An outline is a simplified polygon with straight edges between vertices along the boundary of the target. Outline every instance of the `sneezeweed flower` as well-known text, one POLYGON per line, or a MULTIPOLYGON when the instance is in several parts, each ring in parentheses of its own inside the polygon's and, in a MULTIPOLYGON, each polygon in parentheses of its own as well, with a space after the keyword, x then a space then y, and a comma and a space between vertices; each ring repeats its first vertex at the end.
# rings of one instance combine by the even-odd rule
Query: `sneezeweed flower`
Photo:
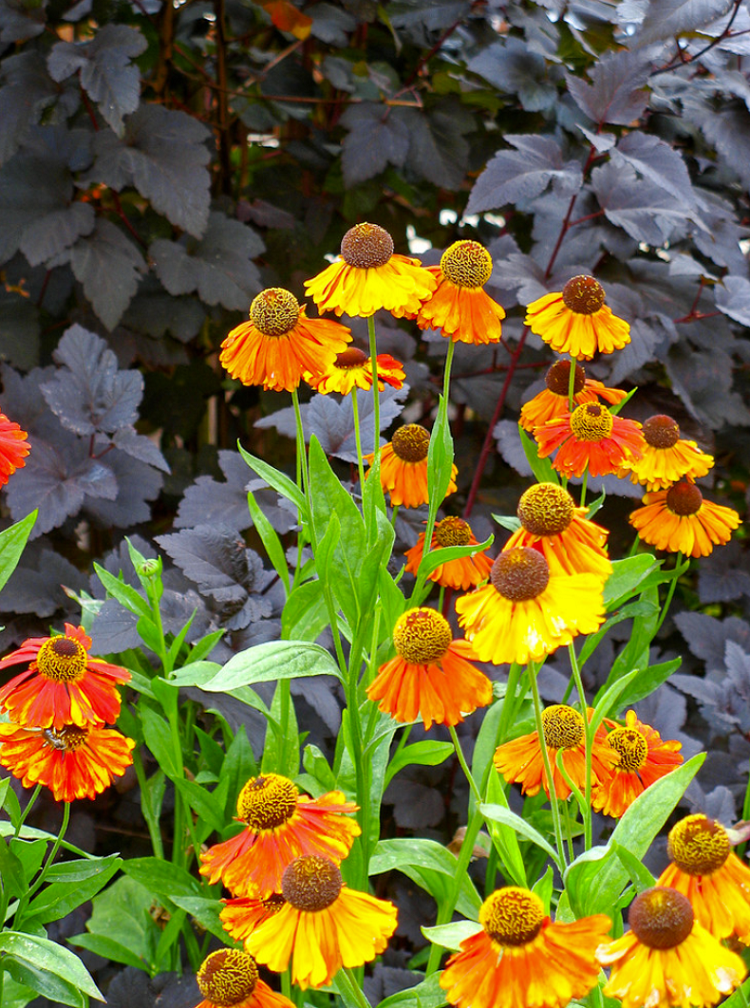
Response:
POLYGON ((567 413, 535 429, 534 436, 539 446, 539 457, 544 458, 557 453, 552 463, 553 467, 567 477, 580 476, 587 470, 591 476, 603 476, 617 472, 628 459, 640 457, 643 441, 639 423, 613 414, 601 403, 585 403, 576 408, 572 414, 567 413))
POLYGON ((65 623, 65 635, 28 639, 17 649, 0 661, 0 670, 24 663, 29 663, 27 669, 14 677, 0 689, 0 707, 7 711, 11 720, 35 727, 60 729, 69 724, 84 726, 101 723, 114 723, 119 715, 121 700, 117 687, 130 681, 131 673, 124 668, 90 656, 88 652, 92 642, 83 629, 65 623))
POLYGON ((750 870, 732 851, 729 835, 721 824, 701 814, 695 814, 681 820, 669 831, 667 848, 671 862, 658 878, 657 885, 674 888, 688 898, 699 923, 719 940, 735 935, 745 944, 750 944, 750 870))
POLYGON ((10 477, 17 469, 25 466, 25 457, 29 454, 30 448, 27 442, 28 434, 21 428, 19 424, 12 421, 0 411, 0 486, 5 485, 10 477))
POLYGON ((0 763, 19 779, 25 787, 33 787, 40 783, 50 789, 55 800, 68 802, 81 798, 93 798, 104 790, 132 764, 133 740, 124 736, 120 732, 97 725, 79 726, 70 724, 61 728, 38 728, 7 722, 0 725, 0 763))
POLYGON ((414 259, 394 253, 393 239, 387 231, 378 225, 363 222, 347 231, 341 243, 341 257, 313 278, 305 282, 306 291, 321 311, 332 311, 339 315, 346 313, 351 316, 369 317, 380 309, 386 309, 397 317, 416 313, 422 303, 436 288, 436 279, 414 259))
MULTIPOLYGON (((571 360, 559 360, 549 368, 545 376, 546 388, 522 406, 519 423, 525 430, 532 432, 538 427, 567 413, 569 406, 569 383, 571 360)), ((621 402, 626 394, 623 390, 606 387, 603 383, 586 377, 584 368, 576 363, 575 370, 573 400, 576 406, 602 399, 611 405, 621 402)))
POLYGON ((420 717, 427 731, 434 724, 453 726, 463 721, 463 716, 489 704, 492 699, 491 681, 469 661, 476 658, 470 644, 464 640, 453 640, 450 624, 438 611, 428 608, 409 609, 398 618, 392 633, 397 656, 381 667, 377 676, 367 690, 368 698, 377 702, 380 710, 402 723, 409 723, 420 717))
POLYGON ((527 306, 526 324, 558 353, 569 353, 573 358, 591 359, 596 352, 609 353, 621 349, 630 341, 629 324, 615 315, 605 303, 605 290, 594 277, 580 274, 568 281, 561 292, 555 292, 543 296, 527 306))
POLYGON ((630 478, 632 482, 645 484, 648 491, 666 489, 684 477, 694 480, 705 476, 714 465, 714 457, 700 450, 695 442, 681 439, 679 425, 669 416, 658 413, 644 422, 642 430, 644 441, 641 458, 625 460, 622 475, 630 478))
POLYGON ((232 329, 221 345, 220 361, 230 375, 248 386, 257 385, 277 391, 294 391, 306 373, 316 374, 324 371, 346 347, 352 337, 349 329, 337 322, 323 319, 307 319, 305 306, 300 306, 293 294, 281 288, 269 288, 257 295, 251 304, 248 321, 232 329))
POLYGON ((469 240, 454 242, 443 254, 439 265, 426 268, 437 280, 437 287, 428 300, 423 303, 416 316, 417 325, 422 329, 434 328, 452 340, 477 345, 500 341, 501 321, 505 316, 505 310, 482 289, 492 274, 492 259, 488 251, 479 243, 469 240))
POLYGON ((239 897, 223 901, 225 905, 219 915, 225 930, 237 941, 244 941, 254 930, 258 926, 281 909, 285 903, 284 897, 279 893, 274 893, 263 899, 258 899, 254 897, 239 897))
POLYGON ((343 792, 333 791, 314 799, 300 792, 294 783, 286 777, 272 773, 249 779, 240 792, 237 803, 237 819, 246 826, 238 835, 210 847, 201 857, 200 873, 208 876, 211 885, 221 879, 234 896, 252 896, 263 899, 280 890, 282 875, 287 865, 300 854, 320 854, 340 862, 348 854, 354 839, 361 832, 358 823, 349 816, 358 810, 356 804, 345 802, 343 792))
POLYGON ((203 961, 196 976, 197 983, 203 999, 195 1008, 292 1008, 292 1002, 282 995, 275 992, 260 979, 256 962, 248 953, 238 949, 223 948, 212 953, 203 961))
POLYGON ((611 775, 594 786, 591 803, 595 809, 618 819, 641 793, 653 783, 683 763, 680 741, 664 741, 655 729, 639 721, 634 711, 628 710, 623 727, 614 722, 606 721, 613 729, 606 737, 607 744, 620 755, 620 761, 614 767, 611 775))
MULTIPOLYGON (((389 493, 391 506, 417 507, 428 502, 428 457, 430 434, 425 428, 417 424, 406 424, 395 430, 391 441, 381 448, 380 478, 383 489, 389 493)), ((455 478, 457 474, 455 463, 452 467, 452 474, 447 493, 453 493, 456 489, 455 478)), ((364 457, 368 463, 372 465, 373 453, 364 457)))
MULTIPOLYGON (((315 374, 305 374, 305 381, 322 394, 336 392, 346 396, 355 388, 371 390, 373 382, 373 370, 371 358, 359 348, 350 347, 337 355, 334 361, 322 372, 315 374)), ((405 377, 401 363, 388 354, 381 354, 376 357, 379 391, 383 391, 386 383, 398 390, 402 387, 405 377)))
MULTIPOLYGON (((586 792, 585 725, 583 717, 576 709, 564 704, 557 704, 544 709, 542 713, 543 734, 552 768, 556 798, 565 800, 572 792, 556 764, 557 754, 562 751, 562 764, 568 776, 580 791, 586 792)), ((505 743, 497 748, 493 758, 495 767, 507 782, 521 784, 522 794, 537 795, 542 788, 549 799, 550 791, 538 732, 534 731, 505 743)), ((610 776, 612 768, 619 762, 619 754, 606 744, 606 732, 600 725, 594 736, 592 751, 592 781, 600 781, 610 776)), ((588 711, 589 720, 594 712, 588 711)))
MULTIPOLYGON (((464 591, 477 586, 488 578, 492 563, 483 551, 470 556, 461 557, 439 565, 428 575, 428 579, 443 587, 464 591)), ((431 544, 431 550, 456 546, 479 545, 468 522, 456 516, 448 516, 435 524, 431 544)), ((405 553, 407 560, 405 571, 416 575, 424 554, 425 533, 421 533, 415 545, 405 553)))
POLYGON ((490 576, 490 583, 457 600, 456 606, 459 622, 479 659, 497 664, 516 662, 522 664, 539 660, 559 647, 570 643, 575 636, 595 632, 603 621, 602 578, 593 574, 564 575, 553 573, 542 553, 530 547, 518 547, 501 553, 494 562, 490 576))
POLYGON ((478 917, 483 930, 461 942, 459 952, 450 957, 440 978, 448 1002, 461 1008, 565 1008, 572 999, 583 997, 596 985, 599 971, 594 952, 610 929, 610 919, 603 914, 586 917, 571 923, 554 923, 545 915, 542 901, 536 894, 524 888, 510 886, 493 892, 483 903, 478 917))
POLYGON ((517 513, 521 526, 509 539, 503 550, 529 546, 542 552, 552 572, 568 574, 593 573, 606 580, 613 571, 605 547, 609 531, 586 519, 587 509, 576 507, 574 499, 567 490, 553 483, 543 482, 528 488, 520 498, 517 513))
POLYGON ((645 494, 643 498, 644 506, 631 513, 629 520, 643 541, 662 550, 681 553, 696 558, 709 555, 715 545, 725 545, 741 521, 739 514, 730 508, 705 500, 699 488, 686 478, 678 482, 668 489, 645 494))
POLYGON ((329 858, 306 854, 291 861, 283 875, 281 891, 286 902, 279 911, 257 927, 245 940, 245 947, 260 962, 276 972, 283 972, 291 965, 291 980, 303 990, 328 984, 342 966, 353 968, 371 961, 385 949, 397 923, 397 910, 391 903, 344 886, 340 870, 329 858))
POLYGON ((611 967, 610 979, 603 989, 603 994, 620 1000, 624 1008, 682 1008, 714 1005, 738 986, 748 973, 739 955, 726 948, 695 920, 693 909, 685 895, 669 888, 658 886, 644 891, 633 900, 629 910, 630 930, 617 940, 599 947, 596 956, 600 964, 611 967))

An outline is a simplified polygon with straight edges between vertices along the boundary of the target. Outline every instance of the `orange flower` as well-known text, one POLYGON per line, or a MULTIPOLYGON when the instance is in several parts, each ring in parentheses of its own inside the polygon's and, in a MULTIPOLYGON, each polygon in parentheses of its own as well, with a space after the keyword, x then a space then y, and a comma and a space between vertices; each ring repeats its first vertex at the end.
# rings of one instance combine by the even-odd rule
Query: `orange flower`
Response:
POLYGON ((441 614, 431 608, 414 608, 399 617, 393 631, 393 642, 398 655, 379 669, 378 675, 366 692, 372 701, 380 701, 379 709, 403 723, 409 723, 421 716, 426 730, 434 724, 452 726, 463 721, 463 715, 491 703, 492 687, 490 680, 467 660, 476 658, 470 645, 465 640, 453 640, 449 623, 441 614))
MULTIPOLYGON (((417 507, 428 502, 428 457, 430 434, 425 428, 417 424, 406 424, 394 431, 391 441, 382 447, 381 452, 380 478, 383 489, 389 493, 392 506, 403 505, 407 507, 417 507)), ((451 481, 447 491, 448 495, 456 490, 455 476, 458 468, 453 464, 451 481)), ((365 461, 372 465, 373 453, 365 456, 365 461)))
POLYGON ((669 489, 646 494, 643 498, 644 506, 631 513, 629 520, 642 540, 662 550, 682 553, 695 558, 710 555, 714 545, 726 544, 741 521, 739 514, 732 509, 705 500, 700 490, 688 478, 675 484, 669 489))
POLYGON ((534 434, 539 446, 539 457, 544 458, 558 450, 552 466, 567 477, 582 476, 587 469, 591 476, 602 476, 614 473, 631 457, 640 458, 643 442, 639 423, 613 414, 604 406, 598 403, 585 403, 576 408, 572 414, 567 413, 535 429, 534 434))
POLYGON ((620 817, 639 795, 650 785, 682 764, 681 743, 677 741, 663 741, 655 729, 639 721, 634 711, 630 710, 626 712, 625 726, 620 726, 610 720, 606 723, 614 728, 606 737, 606 743, 620 755, 620 763, 614 766, 611 777, 600 781, 595 785, 592 796, 592 804, 595 809, 616 818, 620 817))
POLYGON ((284 897, 279 893, 274 893, 263 899, 259 899, 252 897, 241 897, 223 901, 225 905, 220 914, 220 918, 225 929, 235 941, 242 941, 250 935, 259 925, 279 911, 285 903, 284 897))
POLYGON ((346 313, 351 316, 368 317, 380 309, 386 309, 397 317, 415 313, 436 287, 435 278, 414 259, 394 253, 393 239, 383 227, 364 222, 348 230, 341 243, 341 257, 315 277, 305 282, 306 291, 321 311, 332 311, 339 315, 346 313))
POLYGON ((81 727, 99 723, 115 723, 119 714, 121 701, 117 686, 130 681, 131 673, 123 668, 92 657, 87 653, 92 642, 83 629, 65 623, 65 635, 27 639, 19 648, 0 661, 0 670, 25 662, 30 663, 26 670, 13 678, 0 690, 0 707, 8 711, 11 720, 33 727, 61 729, 71 723, 81 727))
POLYGON ((293 1008, 292 1002, 282 995, 275 992, 259 978, 257 966, 254 958, 242 950, 226 948, 211 953, 203 962, 196 976, 197 984, 204 999, 195 1008, 293 1008))
POLYGON ((294 391, 306 373, 316 374, 324 371, 346 347, 352 337, 349 329, 337 322, 320 319, 306 319, 305 309, 290 292, 280 288, 269 288, 257 295, 250 307, 249 320, 234 328, 221 344, 220 361, 232 377, 239 379, 244 385, 258 385, 277 391, 294 391))
MULTIPOLYGON (((545 376, 546 388, 522 406, 519 420, 520 426, 532 433, 536 428, 567 413, 569 404, 569 379, 571 362, 567 360, 559 360, 549 368, 545 376)), ((613 406, 622 401, 626 394, 623 390, 606 387, 603 383, 586 377, 584 368, 576 363, 575 370, 573 402, 577 405, 604 400, 613 406)))
POLYGON ((630 341, 629 324, 613 314, 611 310, 605 303, 605 292, 601 285, 591 276, 579 275, 568 281, 561 292, 547 294, 528 305, 525 323, 558 353, 567 353, 576 358, 591 359, 596 352, 609 353, 622 348, 630 341))
MULTIPOLYGON (((336 356, 333 362, 322 373, 305 375, 305 380, 321 394, 336 392, 346 396, 354 387, 370 391, 373 383, 373 370, 371 358, 358 348, 351 347, 336 356)), ((379 390, 384 391, 385 383, 400 390, 405 378, 401 363, 388 354, 381 354, 376 357, 379 390)))
POLYGON ((464 240, 453 243, 443 254, 440 265, 426 268, 437 280, 437 287, 428 300, 424 302, 416 315, 417 325, 422 329, 435 328, 455 342, 486 344, 499 341, 501 336, 501 321, 505 316, 505 310, 482 289, 492 274, 492 259, 488 251, 476 241, 464 240))
MULTIPOLYGON (((493 562, 482 552, 473 555, 447 561, 434 569, 427 578, 439 585, 457 590, 467 590, 477 586, 487 579, 493 562)), ((479 545, 468 523, 459 517, 449 516, 436 523, 431 542, 431 551, 454 546, 479 545)), ((416 544, 406 552, 407 563, 405 570, 416 575, 424 554, 425 533, 421 533, 416 544)))
POLYGON ((60 728, 33 728, 13 723, 2 723, 0 727, 0 762, 28 788, 41 784, 50 789, 55 800, 69 802, 79 798, 93 798, 104 790, 132 764, 131 752, 136 743, 115 730, 96 725, 88 726, 67 725, 60 728))
POLYGON ((542 900, 534 893, 521 887, 506 887, 491 894, 481 907, 479 918, 483 930, 460 943, 460 951, 450 958, 440 978, 440 985, 446 992, 446 1000, 459 1008, 565 1008, 571 1000, 582 998, 596 985, 599 972, 594 951, 610 929, 610 919, 604 915, 593 915, 571 923, 554 923, 545 915, 542 900))
POLYGON ((28 435, 17 423, 10 421, 6 415, 0 412, 0 486, 6 485, 10 476, 18 469, 25 466, 25 458, 29 453, 30 449, 26 441, 28 435))
POLYGON ((641 459, 629 459, 624 462, 622 475, 629 478, 634 483, 644 483, 648 491, 665 489, 684 477, 694 480, 705 476, 714 465, 714 457, 701 451, 695 442, 681 439, 679 425, 669 416, 661 414, 650 417, 645 421, 642 428, 644 440, 641 459))
POLYGON ((354 839, 361 831, 356 821, 347 817, 359 808, 354 804, 345 802, 343 792, 333 791, 314 799, 301 793, 291 780, 275 773, 249 779, 239 794, 237 805, 237 819, 246 824, 246 828, 227 841, 214 845, 201 855, 200 873, 209 876, 210 885, 221 879, 235 896, 248 895, 263 899, 279 890, 284 869, 296 857, 302 854, 321 854, 340 862, 348 854, 354 839))

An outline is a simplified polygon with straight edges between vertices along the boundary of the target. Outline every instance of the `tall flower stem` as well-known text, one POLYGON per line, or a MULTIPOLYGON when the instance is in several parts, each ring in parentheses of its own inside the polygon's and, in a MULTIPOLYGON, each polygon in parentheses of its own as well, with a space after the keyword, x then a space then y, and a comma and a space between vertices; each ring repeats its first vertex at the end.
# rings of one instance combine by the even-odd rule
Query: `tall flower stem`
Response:
POLYGON ((572 356, 570 358, 570 365, 568 389, 568 404, 569 412, 572 414, 575 408, 575 389, 576 363, 576 358, 572 356))
POLYGON ((380 450, 380 410, 378 380, 377 359, 377 347, 374 320, 374 315, 369 315, 367 319, 369 342, 369 350, 373 383, 372 387, 373 397, 374 443, 374 460, 378 458, 380 450))
POLYGON ((308 499, 309 505, 309 474, 307 466, 307 458, 304 431, 301 415, 298 390, 294 389, 291 393, 295 417, 296 433, 297 462, 298 484, 308 499))
POLYGON ((584 826, 584 838, 585 850, 589 850, 592 845, 592 820, 591 805, 592 783, 592 757, 594 732, 587 711, 586 699, 574 643, 572 641, 568 646, 569 657, 573 676, 582 710, 584 723, 585 763, 585 790, 584 803, 581 809, 584 826))
POLYGON ((477 804, 481 804, 482 798, 478 788, 464 756, 463 751, 454 726, 448 726, 450 734, 459 763, 463 771, 470 788, 473 797, 477 804))
POLYGON ((41 784, 37 784, 25 808, 20 816, 13 835, 14 839, 17 839, 20 835, 21 830, 26 819, 30 813, 40 793, 42 786, 41 784))
MULTIPOLYGON (((358 397, 357 388, 353 387, 351 397, 355 438, 357 454, 357 461, 360 485, 360 493, 363 493, 365 477, 362 447, 361 440, 360 419, 358 405, 358 397)), ((378 395, 376 386, 374 384, 376 400, 378 395)))
POLYGON ((539 738, 543 763, 549 787, 550 801, 557 852, 563 866, 567 866, 560 812, 555 787, 554 777, 545 738, 541 703, 537 681, 537 669, 533 662, 529 662, 528 668, 532 694, 536 726, 539 738))

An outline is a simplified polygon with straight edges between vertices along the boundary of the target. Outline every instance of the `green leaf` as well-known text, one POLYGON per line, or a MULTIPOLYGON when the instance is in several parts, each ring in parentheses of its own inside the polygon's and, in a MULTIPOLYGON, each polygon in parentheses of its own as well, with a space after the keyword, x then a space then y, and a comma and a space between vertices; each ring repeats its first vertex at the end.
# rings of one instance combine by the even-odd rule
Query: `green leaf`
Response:
POLYGON ((440 973, 435 973, 417 985, 398 992, 380 1002, 378 1008, 438 1008, 445 1004, 445 992, 439 985, 440 973))
POLYGON ((80 959, 73 953, 59 944, 48 939, 11 931, 2 931, 0 935, 0 949, 37 970, 42 970, 59 977, 84 993, 101 1001, 105 1000, 80 959))
POLYGON ((297 485, 285 474, 280 472, 261 459, 245 451, 238 441, 238 450, 246 463, 252 470, 270 486, 274 488, 279 494, 295 504, 302 520, 309 523, 310 518, 306 501, 304 495, 297 485))
POLYGON ((428 497, 431 504, 436 510, 446 497, 451 480, 454 457, 454 447, 447 412, 447 405, 441 396, 436 420, 431 434, 428 451, 428 497))
POLYGON ((298 726, 293 699, 290 694, 288 681, 281 681, 277 683, 271 708, 271 716, 267 721, 267 728, 261 766, 262 773, 275 772, 293 779, 297 776, 300 766, 300 752, 298 726), (277 731, 272 729, 277 725, 277 731))
POLYGON ((639 701, 649 696, 681 666, 682 658, 676 658, 672 660, 657 664, 638 671, 637 675, 629 682, 619 699, 618 709, 632 706, 639 701))
POLYGON ((173 781, 183 776, 182 764, 177 762, 177 755, 174 751, 172 734, 170 726, 167 720, 142 703, 139 710, 146 744, 167 776, 173 781))
POLYGON ((662 561, 656 561, 651 554, 640 554, 630 557, 613 561, 613 572, 605 583, 603 595, 606 610, 611 611, 619 607, 629 598, 643 590, 641 586, 647 576, 662 566, 662 561))
POLYGON ((109 595, 117 600, 126 609, 135 615, 150 618, 152 612, 147 602, 137 590, 115 576, 95 562, 94 569, 99 579, 109 595))
POLYGON ((171 903, 173 896, 200 896, 202 892, 200 883, 186 870, 169 862, 153 857, 146 857, 125 860, 122 865, 123 872, 151 894, 158 897, 160 902, 171 903))
MULTIPOLYGON (((0 839, 0 876, 6 896, 10 899, 19 898, 28 888, 23 865, 7 844, 4 839, 0 839)), ((0 921, 0 927, 5 922, 0 921)))
MULTIPOLYGON (((427 891, 440 903, 446 897, 449 881, 455 877, 457 860, 453 854, 435 841, 418 838, 399 838, 379 841, 370 860, 369 874, 374 875, 394 869, 401 871, 427 891)), ((469 876, 465 875, 463 879, 457 909, 467 917, 478 917, 481 900, 469 876)))
POLYGON ((386 786, 399 771, 409 765, 422 765, 435 766, 440 764, 452 755, 454 751, 453 743, 425 740, 406 746, 399 751, 388 766, 386 781, 386 786))
POLYGON ((109 960, 131 966, 148 972, 149 968, 145 959, 139 956, 127 946, 113 939, 101 934, 89 934, 83 933, 66 939, 70 944, 88 950, 109 960))
POLYGON ((482 925, 473 921, 456 921, 448 924, 429 927, 421 926, 421 931, 429 941, 450 950, 459 951, 461 942, 482 931, 482 925))
POLYGON ((258 504, 252 492, 248 491, 248 507, 255 528, 262 541, 272 565, 281 579, 288 597, 291 591, 289 569, 284 549, 278 534, 258 504))
POLYGON ((228 932, 223 928, 219 915, 223 905, 222 901, 192 896, 175 896, 172 900, 176 905, 188 913, 203 928, 220 939, 226 944, 231 944, 232 939, 228 932))
POLYGON ((325 756, 317 746, 308 743, 303 750, 303 765, 308 774, 318 783, 323 791, 330 791, 337 788, 337 780, 325 756))
POLYGON ((619 843, 611 843, 610 846, 628 873, 635 886, 638 893, 642 892, 656 884, 656 880, 649 870, 644 866, 641 859, 635 856, 619 843))
POLYGON ((498 804, 482 804, 479 809, 486 819, 509 826, 518 834, 531 841, 545 851, 561 871, 562 867, 558 854, 543 836, 529 823, 520 816, 514 813, 508 808, 498 804))
POLYGON ((37 509, 25 517, 0 533, 0 590, 4 587, 17 565, 37 517, 37 509))
MULTIPOLYGON (((50 1000, 56 1005, 68 1005, 74 1008, 83 1008, 88 1002, 84 995, 74 986, 55 974, 28 961, 19 959, 10 953, 3 957, 3 970, 19 985, 32 991, 32 999, 37 993, 50 1000)), ((3 1008, 5 1008, 5 988, 3 994, 3 1008)), ((29 999, 22 1002, 24 1006, 28 1004, 29 999)))
POLYGON ((503 528, 513 533, 514 532, 521 528, 521 523, 519 518, 515 516, 505 516, 492 513, 493 520, 503 528))
POLYGON ((430 550, 423 558, 419 566, 418 575, 426 577, 442 564, 464 557, 473 556, 489 548, 495 539, 491 534, 485 541, 477 545, 442 547, 430 550))
MULTIPOLYGON (((487 826, 493 845, 499 856, 506 874, 516 885, 527 887, 527 872, 522 853, 520 849, 517 832, 512 825, 489 819, 487 826)), ((487 791, 486 795, 488 803, 500 806, 505 809, 509 809, 504 783, 498 774, 491 770, 487 783, 487 791)))
POLYGON ((340 670, 328 651, 317 644, 305 641, 272 641, 252 647, 233 656, 215 677, 203 683, 200 688, 210 692, 225 692, 256 683, 320 675, 333 675, 341 679, 340 670))
POLYGON ((321 580, 313 580, 299 585, 290 592, 282 612, 282 638, 314 642, 329 624, 329 616, 321 580))
POLYGON ((560 479, 549 458, 540 459, 537 444, 519 424, 519 433, 522 447, 534 475, 538 482, 550 482, 559 485, 560 479))
POLYGON ((96 859, 86 869, 86 875, 82 866, 87 862, 72 862, 72 866, 77 866, 68 878, 52 882, 44 888, 40 894, 31 901, 23 917, 23 921, 35 919, 40 923, 45 923, 62 918, 76 908, 90 899, 104 887, 118 870, 123 860, 118 856, 112 855, 106 858, 96 859))
POLYGON ((186 800, 191 810, 195 812, 200 823, 210 827, 206 834, 212 830, 221 831, 226 824, 223 807, 214 796, 199 784, 191 780, 176 778, 174 782, 175 786, 186 800))

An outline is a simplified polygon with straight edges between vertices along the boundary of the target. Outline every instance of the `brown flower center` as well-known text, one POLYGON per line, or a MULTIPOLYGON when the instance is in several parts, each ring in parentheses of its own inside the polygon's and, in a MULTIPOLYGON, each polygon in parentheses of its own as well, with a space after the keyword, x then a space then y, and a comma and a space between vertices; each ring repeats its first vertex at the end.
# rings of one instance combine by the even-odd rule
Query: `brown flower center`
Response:
POLYGON ((702 493, 694 484, 687 481, 680 481, 672 486, 667 492, 665 500, 666 506, 672 513, 681 516, 689 516, 697 513, 701 508, 703 501, 702 493))
POLYGON ((479 920, 488 936, 500 945, 514 947, 524 945, 534 940, 541 930, 545 918, 543 902, 536 894, 523 888, 510 886, 496 891, 487 898, 480 909, 479 920))
POLYGON ((437 543, 441 547, 461 546, 469 544, 471 537, 471 529, 468 523, 462 519, 456 516, 449 516, 436 523, 434 532, 437 543))
POLYGON ((549 566, 544 556, 538 551, 528 547, 518 547, 500 553, 494 562, 490 574, 490 579, 497 592, 510 601, 519 602, 531 600, 542 594, 548 585, 550 575, 549 566))
POLYGON ((676 824, 668 834, 668 856, 684 872, 692 876, 708 875, 722 867, 728 858, 731 848, 728 834, 721 824, 700 814, 696 814, 687 817, 676 824))
POLYGON ((569 526, 574 514, 575 503, 571 495, 563 488, 553 483, 543 482, 528 488, 521 497, 517 509, 517 515, 525 530, 533 535, 542 536, 549 536, 561 533, 569 526))
POLYGON ((556 749, 563 749, 576 748, 584 741, 585 725, 582 715, 569 705, 559 704, 545 708, 542 714, 542 719, 544 739, 547 746, 556 749))
POLYGON ((294 295, 282 288, 268 288, 257 295, 251 304, 249 315, 250 319, 258 330, 266 336, 276 337, 284 335, 292 330, 297 325, 300 314, 300 306, 294 295))
POLYGON ((388 262, 394 251, 393 239, 385 229, 377 225, 364 222, 355 226, 345 233, 341 243, 341 255, 347 264, 354 267, 364 269, 381 267, 388 262))
POLYGON ((578 440, 583 441, 597 442, 609 437, 612 432, 614 424, 614 418, 606 407, 598 403, 586 403, 577 407, 571 415, 570 423, 571 429, 578 440))
POLYGON ((481 244, 470 240, 463 240, 453 243, 443 254, 440 265, 443 273, 454 285, 464 288, 478 288, 483 286, 490 278, 493 266, 490 254, 481 244))
POLYGON ((337 369, 346 370, 358 369, 366 365, 369 359, 368 355, 358 348, 351 347, 337 355, 334 365, 337 369))
POLYGON ((72 682, 81 679, 86 671, 88 658, 86 650, 81 643, 73 638, 62 636, 58 636, 47 639, 39 650, 36 661, 39 672, 47 679, 58 682, 72 682))
POLYGON ((642 430, 647 444, 658 449, 665 449, 673 447, 678 441, 680 437, 680 429, 678 424, 670 417, 666 415, 654 415, 644 422, 642 430))
POLYGON ((239 819, 247 824, 255 832, 277 828, 290 819, 296 809, 299 792, 295 784, 287 778, 277 774, 271 773, 248 780, 240 792, 237 802, 237 814, 239 819))
POLYGON ((595 278, 587 275, 579 275, 569 280, 565 285, 562 292, 564 304, 574 313, 589 315, 598 312, 604 304, 605 298, 605 293, 603 288, 595 278))
POLYGON ((619 727, 608 734, 606 740, 610 747, 620 754, 620 761, 617 767, 617 771, 628 772, 636 772, 645 764, 648 754, 648 744, 642 733, 635 729, 626 727, 619 727))
POLYGON ((274 915, 279 912, 286 903, 284 896, 280 893, 273 893, 268 896, 260 900, 261 903, 266 911, 270 915, 274 915))
POLYGON ((239 949, 224 948, 211 953, 204 961, 198 971, 196 979, 201 993, 205 999, 218 1008, 230 1008, 241 1003, 254 992, 259 976, 257 966, 252 956, 239 949))
POLYGON ((444 657, 452 641, 452 632, 448 622, 438 611, 428 608, 414 608, 401 615, 394 626, 393 640, 396 651, 405 661, 411 664, 423 665, 436 662, 444 657))
MULTIPOLYGON (((544 377, 548 389, 556 395, 567 398, 569 391, 570 368, 571 362, 567 360, 560 360, 551 366, 544 377)), ((580 365, 576 363, 574 382, 574 395, 582 391, 585 386, 585 369, 580 365)))
POLYGON ((659 949, 671 949, 682 943, 689 935, 693 927, 694 915, 690 902, 682 893, 670 888, 657 886, 644 891, 633 900, 629 910, 629 922, 632 930, 640 942, 650 948, 659 949))
POLYGON ((391 443, 394 452, 399 459, 405 462, 414 463, 420 462, 427 458, 429 448, 430 434, 425 428, 417 424, 408 424, 399 428, 394 432, 391 443))
POLYGON ((328 858, 317 855, 303 855, 293 860, 284 871, 282 878, 282 894, 285 900, 298 911, 315 912, 323 910, 333 904, 338 897, 343 885, 343 879, 339 868, 328 858))

